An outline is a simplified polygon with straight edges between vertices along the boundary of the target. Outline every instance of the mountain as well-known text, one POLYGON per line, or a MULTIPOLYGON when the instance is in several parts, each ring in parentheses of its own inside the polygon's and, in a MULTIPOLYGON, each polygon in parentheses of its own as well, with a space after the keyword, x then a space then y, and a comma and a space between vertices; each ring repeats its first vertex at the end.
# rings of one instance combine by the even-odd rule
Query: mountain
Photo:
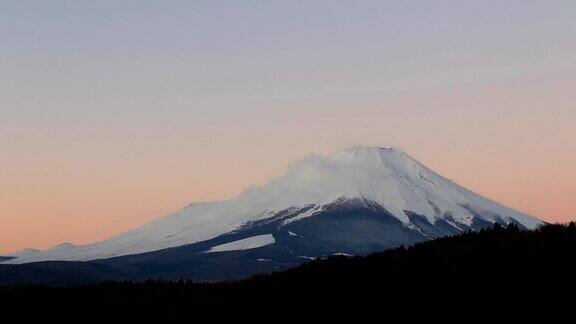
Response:
POLYGON ((10 257, 15 258, 22 258, 31 257, 36 255, 42 252, 42 251, 35 249, 30 248, 26 248, 10 254, 10 257))
POLYGON ((370 147, 355 147, 327 157, 313 155, 291 165, 284 176, 261 187, 249 189, 232 200, 192 204, 181 210, 135 229, 96 243, 80 246, 64 244, 45 251, 17 255, 1 264, 17 264, 55 260, 64 261, 83 261, 96 260, 100 263, 132 271, 129 275, 142 277, 161 274, 170 277, 188 277, 213 280, 243 277, 254 273, 285 269, 314 258, 337 254, 363 255, 371 252, 419 242, 472 230, 513 223, 521 228, 532 229, 543 223, 538 219, 511 209, 474 193, 441 176, 397 149, 370 147))

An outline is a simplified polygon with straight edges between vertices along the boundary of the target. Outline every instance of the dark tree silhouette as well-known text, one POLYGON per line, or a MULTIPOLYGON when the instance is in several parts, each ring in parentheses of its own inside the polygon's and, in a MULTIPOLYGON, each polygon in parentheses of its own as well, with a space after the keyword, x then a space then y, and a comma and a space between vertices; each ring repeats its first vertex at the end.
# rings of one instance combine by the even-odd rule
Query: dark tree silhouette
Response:
POLYGON ((316 305, 319 301, 337 304, 360 304, 377 302, 383 310, 398 309, 411 306, 453 307, 457 305, 481 309, 487 305, 508 305, 511 301, 524 303, 522 307, 535 303, 553 302, 559 304, 572 299, 560 297, 575 290, 574 277, 576 270, 576 224, 572 222, 566 225, 550 224, 531 231, 522 230, 514 223, 504 228, 497 223, 493 228, 434 240, 408 247, 401 247, 361 257, 336 256, 309 262, 291 270, 258 276, 238 282, 194 283, 183 279, 176 281, 164 281, 159 278, 152 278, 143 282, 105 282, 98 284, 68 287, 22 286, 0 286, 0 304, 8 309, 12 305, 65 305, 70 308, 88 305, 95 307, 134 304, 141 306, 151 305, 155 307, 180 305, 187 308, 209 304, 260 305, 299 304, 316 305))

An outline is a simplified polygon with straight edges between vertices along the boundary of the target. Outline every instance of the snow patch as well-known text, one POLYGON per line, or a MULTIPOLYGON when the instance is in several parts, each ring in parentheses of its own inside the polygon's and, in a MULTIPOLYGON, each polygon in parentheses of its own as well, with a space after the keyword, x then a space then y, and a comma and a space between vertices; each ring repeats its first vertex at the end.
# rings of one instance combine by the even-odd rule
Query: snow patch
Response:
POLYGON ((272 234, 266 234, 264 235, 260 235, 247 238, 227 243, 213 247, 204 253, 222 252, 227 251, 244 250, 257 248, 273 244, 276 242, 272 234))
POLYGON ((340 256, 349 257, 353 257, 354 255, 346 253, 340 252, 338 253, 334 253, 333 256, 340 256))
POLYGON ((299 259, 315 260, 316 258, 317 257, 304 256, 298 256, 294 258, 299 259))

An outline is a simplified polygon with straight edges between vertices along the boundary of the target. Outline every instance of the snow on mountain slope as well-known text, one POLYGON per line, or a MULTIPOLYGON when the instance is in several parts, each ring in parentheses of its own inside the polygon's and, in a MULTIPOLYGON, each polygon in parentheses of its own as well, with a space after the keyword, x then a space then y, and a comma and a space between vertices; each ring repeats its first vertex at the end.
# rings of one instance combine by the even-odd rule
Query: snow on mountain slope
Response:
POLYGON ((237 229, 248 223, 271 218, 287 210, 295 216, 287 221, 289 222, 312 216, 324 207, 342 199, 362 198, 377 203, 409 227, 411 226, 407 211, 425 216, 432 225, 436 219, 443 219, 452 224, 470 225, 474 217, 480 217, 490 223, 515 221, 530 229, 542 224, 540 220, 516 211, 474 193, 437 174, 399 150, 373 147, 355 147, 327 157, 312 155, 291 165, 284 176, 261 187, 250 189, 233 199, 219 202, 192 204, 181 210, 135 229, 96 243, 80 246, 60 246, 38 253, 20 256, 4 263, 22 263, 49 260, 92 260, 153 251, 203 241, 237 229))
POLYGON ((228 251, 244 250, 256 248, 276 243, 273 235, 269 234, 260 235, 247 238, 227 243, 212 247, 207 251, 203 253, 223 252, 228 251))

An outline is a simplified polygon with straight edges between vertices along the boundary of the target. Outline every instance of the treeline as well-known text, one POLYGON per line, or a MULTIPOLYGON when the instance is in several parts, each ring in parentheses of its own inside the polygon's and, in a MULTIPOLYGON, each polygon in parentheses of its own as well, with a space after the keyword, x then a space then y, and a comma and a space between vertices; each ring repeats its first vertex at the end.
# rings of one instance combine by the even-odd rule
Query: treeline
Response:
POLYGON ((576 223, 563 225, 546 225, 532 231, 523 231, 513 224, 505 228, 497 224, 494 228, 434 240, 406 248, 402 247, 362 257, 347 257, 341 256, 312 261, 294 269, 282 272, 256 276, 242 281, 217 283, 195 283, 184 280, 172 281, 153 279, 140 283, 128 282, 106 282, 90 285, 63 287, 27 286, 0 286, 0 304, 5 305, 37 305, 64 304, 68 307, 94 305, 125 305, 129 304, 163 306, 225 304, 243 305, 292 304, 312 305, 316 303, 349 304, 375 303, 392 307, 405 307, 409 305, 437 305, 441 307, 493 307, 499 303, 522 302, 528 303, 549 302, 551 298, 561 298, 562 294, 575 292, 574 277, 576 273, 576 223))

